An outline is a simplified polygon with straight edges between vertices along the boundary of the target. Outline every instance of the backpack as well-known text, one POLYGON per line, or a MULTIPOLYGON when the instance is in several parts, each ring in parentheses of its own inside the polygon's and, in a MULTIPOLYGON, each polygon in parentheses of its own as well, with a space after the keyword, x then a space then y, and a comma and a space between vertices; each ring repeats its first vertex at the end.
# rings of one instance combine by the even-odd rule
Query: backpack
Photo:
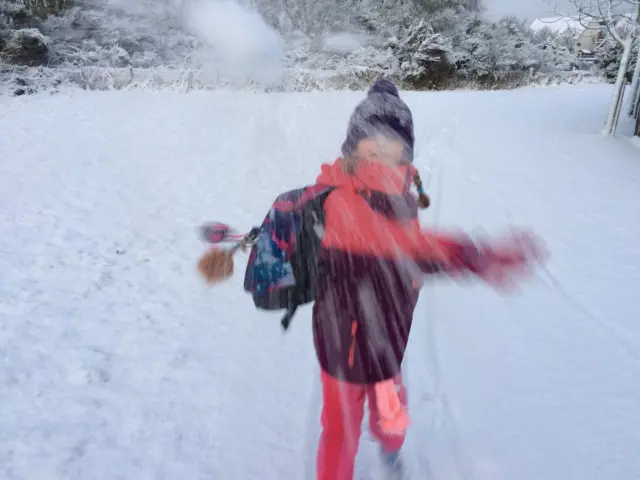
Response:
POLYGON ((256 308, 271 311, 284 309, 286 311, 281 321, 282 329, 287 330, 298 307, 316 300, 318 265, 317 256, 324 230, 324 202, 335 186, 313 185, 289 191, 281 194, 276 199, 260 227, 252 230, 251 242, 252 246, 245 274, 244 290, 252 295, 256 308))

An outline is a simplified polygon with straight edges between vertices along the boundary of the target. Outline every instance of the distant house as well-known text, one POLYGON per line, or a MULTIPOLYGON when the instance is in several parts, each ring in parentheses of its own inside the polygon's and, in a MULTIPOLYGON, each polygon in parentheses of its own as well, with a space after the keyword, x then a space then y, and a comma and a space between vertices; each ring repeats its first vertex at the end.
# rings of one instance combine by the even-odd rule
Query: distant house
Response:
POLYGON ((547 28, 555 33, 560 34, 567 33, 572 35, 574 46, 574 50, 577 55, 584 58, 591 58, 606 36, 606 26, 598 20, 593 18, 584 18, 559 16, 553 17, 537 19, 532 22, 530 28, 535 31, 539 31, 547 28))

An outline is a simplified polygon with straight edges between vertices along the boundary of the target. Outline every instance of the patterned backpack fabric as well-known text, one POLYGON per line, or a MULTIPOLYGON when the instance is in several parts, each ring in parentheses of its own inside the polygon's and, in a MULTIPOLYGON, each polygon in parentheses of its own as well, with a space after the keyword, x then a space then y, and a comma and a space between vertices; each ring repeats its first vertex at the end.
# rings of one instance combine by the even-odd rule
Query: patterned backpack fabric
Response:
POLYGON ((252 294, 256 308, 267 310, 287 310, 281 322, 283 327, 287 329, 298 306, 314 301, 316 296, 317 256, 322 236, 324 223, 324 202, 329 194, 335 188, 330 186, 314 185, 286 192, 278 196, 259 229, 250 254, 244 280, 244 290, 252 294))

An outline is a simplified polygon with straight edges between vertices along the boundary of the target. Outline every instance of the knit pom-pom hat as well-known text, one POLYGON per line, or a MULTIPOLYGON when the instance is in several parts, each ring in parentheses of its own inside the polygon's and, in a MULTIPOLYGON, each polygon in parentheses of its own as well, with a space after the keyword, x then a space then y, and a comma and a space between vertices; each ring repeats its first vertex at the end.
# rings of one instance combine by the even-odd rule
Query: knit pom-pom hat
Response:
POLYGON ((354 153, 360 141, 367 138, 371 138, 379 135, 401 141, 405 145, 404 160, 412 163, 415 138, 412 113, 408 106, 400 99, 397 87, 389 80, 383 78, 376 81, 369 90, 366 98, 357 105, 349 120, 346 139, 342 146, 342 156, 349 157, 354 153))

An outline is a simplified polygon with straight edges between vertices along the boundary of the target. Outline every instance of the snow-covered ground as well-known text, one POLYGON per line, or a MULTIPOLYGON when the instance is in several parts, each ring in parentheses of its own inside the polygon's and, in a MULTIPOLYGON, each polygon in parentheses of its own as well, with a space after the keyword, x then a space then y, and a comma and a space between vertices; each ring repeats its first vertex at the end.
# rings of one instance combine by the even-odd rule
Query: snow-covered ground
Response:
MULTIPOLYGON (((0 479, 15 480, 187 479, 264 480, 313 478, 314 448, 319 429, 320 389, 310 333, 310 308, 302 309, 286 337, 279 331, 278 316, 256 312, 241 286, 245 258, 240 257, 234 279, 213 289, 204 286, 193 268, 204 248, 194 228, 205 220, 223 220, 243 230, 259 222, 277 192, 314 181, 321 162, 333 160, 339 150, 349 113, 362 93, 273 94, 133 92, 82 92, 0 99, 0 456, 0 479)), ((416 121, 418 159, 435 206, 424 214, 424 223, 494 234, 513 224, 532 226, 547 242, 552 254, 549 267, 516 295, 502 296, 483 286, 453 285, 444 280, 427 284, 419 304, 406 367, 414 422, 406 448, 416 479, 537 480, 636 480, 640 478, 640 337, 638 292, 640 285, 640 154, 628 141, 598 136, 612 91, 608 85, 501 92, 406 93, 416 121)), ((375 449, 364 436, 357 480, 371 478, 375 449)))

